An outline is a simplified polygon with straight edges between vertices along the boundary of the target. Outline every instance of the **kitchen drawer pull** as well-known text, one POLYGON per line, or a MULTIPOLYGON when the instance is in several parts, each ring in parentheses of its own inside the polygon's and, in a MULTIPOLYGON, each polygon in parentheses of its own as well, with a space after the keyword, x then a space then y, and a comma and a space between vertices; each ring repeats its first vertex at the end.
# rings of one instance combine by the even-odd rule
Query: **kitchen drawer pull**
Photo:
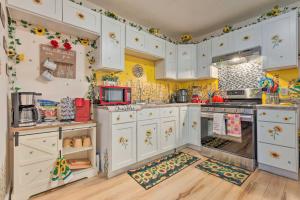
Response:
POLYGON ((32 155, 32 154, 35 152, 31 151, 28 153, 32 155))
POLYGON ((131 114, 128 116, 131 118, 133 118, 133 115, 131 114))
POLYGON ((84 20, 85 17, 84 14, 83 14, 79 12, 77 12, 77 17, 82 20, 84 20))
POLYGON ((202 57, 205 57, 207 55, 203 54, 202 53, 202 57))
POLYGON ((155 48, 158 49, 160 47, 157 45, 155 45, 155 48))
POLYGON ((287 121, 292 119, 292 117, 284 117, 284 120, 287 121))
POLYGON ((250 36, 244 36, 243 39, 246 40, 250 39, 250 36))
POLYGON ((169 114, 172 114, 172 111, 169 111, 169 114))
POLYGON ((220 43, 219 46, 219 47, 223 47, 224 45, 224 43, 220 43))
POLYGON ((134 42, 139 42, 139 38, 136 37, 134 40, 136 41, 134 42))
POLYGON ((185 125, 184 121, 182 125, 185 126, 185 125))
POLYGON ((118 122, 120 120, 120 116, 119 115, 116 119, 118 122))
POLYGON ((56 144, 52 144, 53 147, 57 145, 56 144))
POLYGON ((40 173, 44 172, 40 169, 39 172, 40 173))
POLYGON ((42 4, 42 0, 33 0, 34 3, 38 4, 42 4))
POLYGON ((271 157, 277 159, 281 158, 280 157, 280 154, 276 152, 270 152, 271 157))
POLYGON ((263 113, 259 114, 265 116, 266 114, 266 112, 261 112, 263 113))
POLYGON ((25 175, 27 176, 31 173, 29 172, 25 173, 25 175))
POLYGON ((111 39, 116 39, 116 34, 112 32, 111 33, 110 31, 109 36, 111 39))
POLYGON ((44 140, 43 139, 43 143, 46 143, 48 141, 44 140))
POLYGON ((154 114, 151 112, 148 114, 151 116, 154 114))

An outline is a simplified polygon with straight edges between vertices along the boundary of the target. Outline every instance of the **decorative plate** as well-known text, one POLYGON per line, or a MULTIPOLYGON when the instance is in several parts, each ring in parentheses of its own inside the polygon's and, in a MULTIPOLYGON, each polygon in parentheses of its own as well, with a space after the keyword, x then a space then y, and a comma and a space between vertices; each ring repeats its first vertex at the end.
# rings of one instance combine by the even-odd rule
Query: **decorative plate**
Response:
POLYGON ((144 75, 144 71, 143 67, 139 64, 137 64, 133 67, 132 71, 133 75, 138 78, 142 77, 144 75))

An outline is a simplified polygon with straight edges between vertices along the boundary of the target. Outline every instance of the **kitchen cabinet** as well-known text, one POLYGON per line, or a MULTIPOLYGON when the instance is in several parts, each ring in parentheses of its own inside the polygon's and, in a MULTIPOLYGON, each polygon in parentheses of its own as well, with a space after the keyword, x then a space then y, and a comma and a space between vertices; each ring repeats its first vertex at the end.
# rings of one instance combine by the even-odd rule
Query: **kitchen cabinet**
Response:
POLYGON ((151 120, 138 121, 137 128, 137 142, 138 148, 137 146, 138 158, 138 162, 156 155, 159 153, 159 144, 160 130, 160 126, 159 119, 149 119, 151 120))
POLYGON ((264 107, 258 108, 257 117, 257 147, 258 165, 260 169, 268 171, 272 173, 298 180, 299 159, 298 140, 298 113, 297 109, 291 110, 286 110, 283 108, 270 109, 264 107))
POLYGON ((149 54, 161 59, 165 58, 166 43, 165 40, 164 40, 160 38, 150 34, 146 34, 146 39, 145 44, 146 52, 149 54))
POLYGON ((123 167, 128 166, 136 162, 136 121, 131 123, 117 124, 112 126, 112 170, 117 170, 123 167))
POLYGON ((96 69, 102 69, 116 71, 122 71, 124 70, 125 60, 125 24, 118 21, 108 17, 104 16, 102 16, 102 34, 100 38, 98 40, 99 46, 98 44, 99 48, 98 57, 99 55, 97 66, 96 64, 96 69))
POLYGON ((165 152, 173 149, 176 148, 177 129, 177 121, 176 117, 169 117, 167 118, 161 118, 160 125, 160 150, 161 152, 165 152))
POLYGON ((188 128, 189 134, 189 143, 193 145, 200 146, 201 142, 201 137, 200 133, 201 129, 201 109, 199 106, 195 107, 191 106, 188 110, 189 114, 188 118, 189 118, 188 128))
POLYGON ((233 32, 234 40, 234 51, 241 51, 250 49, 256 47, 261 47, 262 45, 262 27, 260 23, 253 25, 237 30, 233 32))
POLYGON ((178 65, 177 78, 182 80, 195 79, 197 75, 197 45, 195 44, 187 44, 181 45, 183 44, 179 45, 178 46, 178 65))
POLYGON ((234 51, 234 35, 231 31, 231 33, 227 33, 221 36, 213 38, 212 41, 212 56, 213 58, 219 56, 220 56, 235 52, 234 51))
POLYGON ((97 12, 78 4, 68 0, 63 0, 63 22, 67 23, 80 28, 84 29, 84 30, 93 32, 99 35, 100 35, 101 29, 101 17, 100 13, 97 12))
POLYGON ((218 71, 216 67, 212 66, 212 41, 210 40, 208 40, 197 44, 197 79, 201 79, 218 78, 218 71))
POLYGON ((63 4, 62 1, 64 0, 21 0, 23 1, 17 0, 7 0, 7 3, 9 7, 14 7, 28 11, 45 17, 56 20, 62 21, 62 12, 63 14, 62 5, 63 4))
POLYGON ((23 128, 12 128, 11 132, 14 134, 13 148, 13 187, 12 200, 27 200, 30 196, 64 185, 64 183, 60 182, 56 185, 52 185, 50 179, 50 173, 53 169, 57 159, 61 154, 67 159, 82 158, 88 158, 91 162, 91 167, 84 170, 72 171, 73 177, 70 181, 72 182, 84 178, 88 178, 97 175, 96 162, 96 142, 95 138, 96 134, 96 128, 94 123, 84 123, 86 124, 66 125, 64 123, 63 127, 56 126, 44 128, 43 127, 23 128), (74 148, 74 151, 67 155, 63 146, 63 139, 67 137, 71 137, 75 135, 76 136, 90 135, 92 146, 87 150, 74 148))
POLYGON ((265 70, 284 69, 282 68, 293 67, 298 66, 298 16, 297 11, 293 11, 273 18, 265 21, 262 24, 263 41, 262 44, 263 68, 265 70))
POLYGON ((188 108, 186 107, 181 107, 180 110, 179 128, 179 133, 178 142, 177 142, 179 147, 180 146, 187 144, 189 140, 189 136, 188 125, 189 127, 188 120, 188 108))
POLYGON ((171 79, 176 80, 177 78, 177 45, 173 43, 166 41, 166 48, 165 55, 165 59, 157 61, 155 64, 155 78, 158 79, 171 79))
POLYGON ((139 31, 137 28, 133 27, 129 26, 131 25, 126 25, 126 48, 134 51, 141 52, 145 52, 146 50, 146 33, 142 31, 139 31))

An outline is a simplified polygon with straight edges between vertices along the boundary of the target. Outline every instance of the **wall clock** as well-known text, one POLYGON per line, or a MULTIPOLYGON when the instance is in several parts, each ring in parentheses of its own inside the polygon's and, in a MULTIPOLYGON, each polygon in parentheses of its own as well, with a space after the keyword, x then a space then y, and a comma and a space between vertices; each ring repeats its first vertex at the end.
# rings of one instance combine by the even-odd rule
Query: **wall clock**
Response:
POLYGON ((143 67, 139 64, 137 64, 133 66, 132 72, 135 77, 139 78, 143 76, 144 75, 144 71, 143 67))

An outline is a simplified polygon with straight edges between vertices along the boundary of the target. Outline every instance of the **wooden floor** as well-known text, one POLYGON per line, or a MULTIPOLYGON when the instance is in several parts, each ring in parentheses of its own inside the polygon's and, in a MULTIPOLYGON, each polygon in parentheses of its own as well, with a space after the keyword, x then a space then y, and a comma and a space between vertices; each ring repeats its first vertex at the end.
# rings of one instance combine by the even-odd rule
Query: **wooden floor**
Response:
MULTIPOLYGON (((148 190, 146 190, 137 183, 129 176, 125 173, 116 177, 112 178, 108 180, 103 177, 99 177, 83 180, 53 191, 32 198, 32 200, 134 200, 138 199, 145 200, 181 200, 185 199, 194 200, 200 200, 204 199, 211 200, 241 200, 248 199, 259 200, 264 199, 277 200, 300 200, 300 182, 294 181, 265 172, 260 170, 256 170, 241 187, 234 185, 214 176, 208 174, 194 167, 199 161, 159 184, 148 190)), ((184 151, 193 155, 200 157, 203 162, 204 158, 197 152, 186 148, 184 151)))

